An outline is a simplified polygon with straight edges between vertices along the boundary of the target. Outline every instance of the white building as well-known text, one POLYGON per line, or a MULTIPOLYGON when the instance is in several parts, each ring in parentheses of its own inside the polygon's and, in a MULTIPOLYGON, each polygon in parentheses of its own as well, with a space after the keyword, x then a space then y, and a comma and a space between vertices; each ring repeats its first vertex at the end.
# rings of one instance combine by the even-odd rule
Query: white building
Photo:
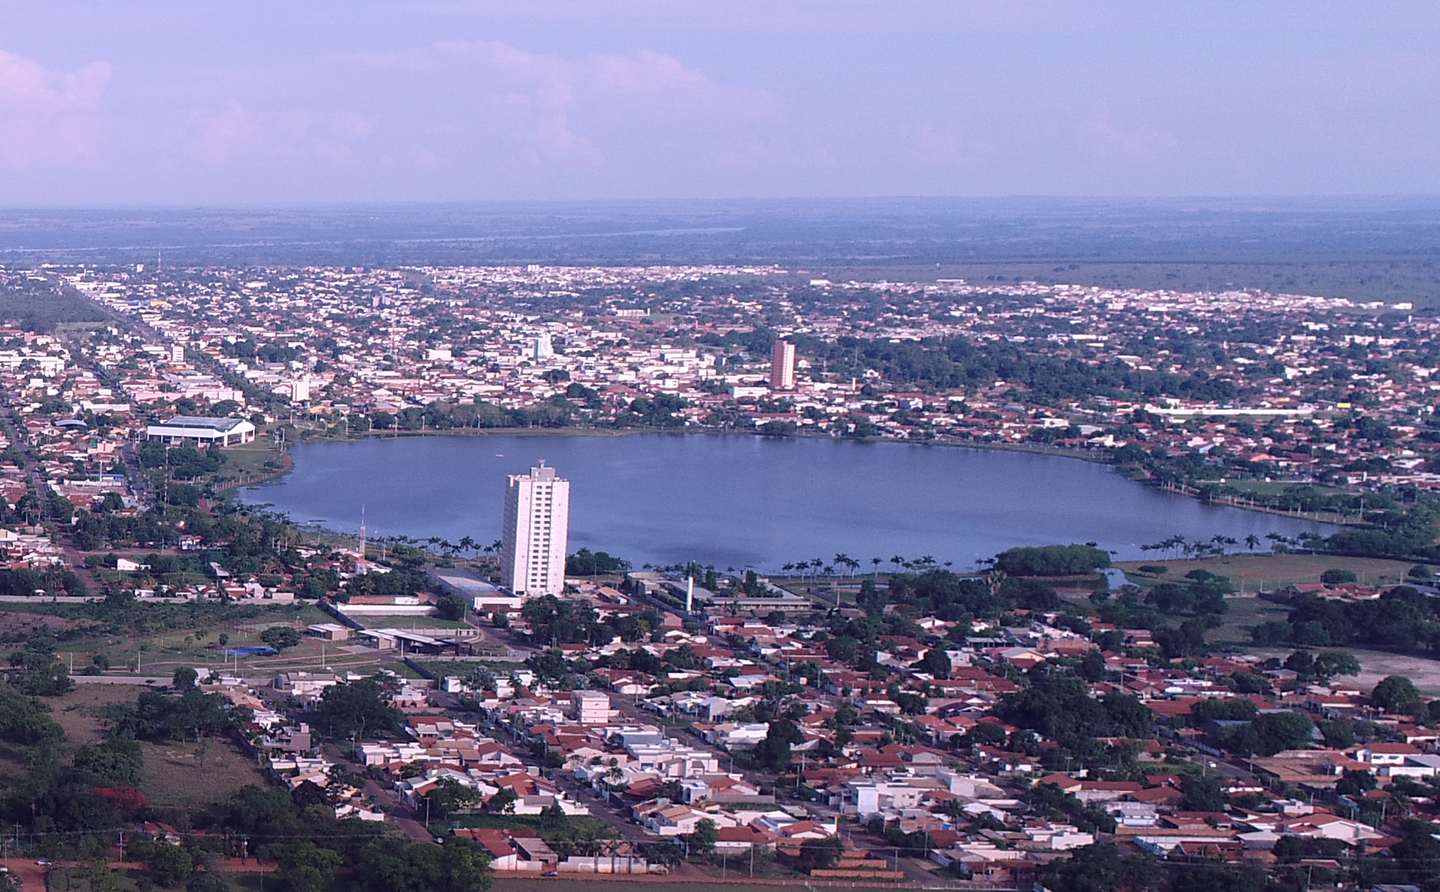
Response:
POLYGON ((569 481, 559 478, 553 468, 546 467, 543 461, 529 475, 509 475, 506 493, 501 562, 502 583, 513 592, 523 596, 560 595, 564 587, 564 569, 568 537, 569 481))
POLYGON ((218 445, 222 446, 241 445, 255 440, 256 430, 251 421, 226 417, 219 418, 176 415, 163 423, 147 425, 147 440, 174 444, 190 441, 198 446, 218 445))
POLYGON ((573 709, 576 720, 585 725, 599 725, 606 724, 610 717, 610 702, 608 697, 605 693, 596 691, 577 691, 572 695, 573 709))

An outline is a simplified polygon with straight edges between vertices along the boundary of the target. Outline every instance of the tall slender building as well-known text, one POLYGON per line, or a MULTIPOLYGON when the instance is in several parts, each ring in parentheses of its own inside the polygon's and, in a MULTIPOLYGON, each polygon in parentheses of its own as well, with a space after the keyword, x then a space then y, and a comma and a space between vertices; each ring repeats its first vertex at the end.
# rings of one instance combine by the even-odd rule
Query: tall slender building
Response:
POLYGON ((568 539, 568 523, 569 481, 558 477, 555 470, 541 462, 526 475, 509 475, 507 484, 501 558, 502 583, 514 593, 529 597, 562 593, 564 586, 564 570, 568 539))
POLYGON ((795 346, 782 339, 776 341, 773 349, 770 373, 770 386, 776 390, 793 390, 795 385, 794 369, 795 363, 795 346))

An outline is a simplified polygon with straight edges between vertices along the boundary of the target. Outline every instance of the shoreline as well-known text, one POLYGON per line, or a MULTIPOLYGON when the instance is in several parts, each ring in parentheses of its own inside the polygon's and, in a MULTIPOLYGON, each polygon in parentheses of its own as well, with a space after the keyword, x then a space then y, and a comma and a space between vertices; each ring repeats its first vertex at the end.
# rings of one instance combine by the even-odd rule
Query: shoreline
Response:
POLYGON ((350 437, 316 436, 302 439, 286 447, 286 468, 258 480, 227 485, 224 498, 231 498, 247 487, 280 483, 296 468, 290 449, 312 443, 357 443, 375 441, 430 438, 541 437, 575 437, 620 438, 629 436, 663 434, 675 436, 756 437, 769 439, 843 443, 862 445, 890 444, 1033 454, 1108 466, 1112 472, 1129 482, 1154 490, 1191 499, 1202 504, 1257 513, 1338 528, 1353 527, 1354 523, 1343 520, 1328 520, 1257 505, 1238 504, 1228 501, 1202 498, 1199 494, 1160 485, 1149 479, 1136 479, 1120 474, 1115 464, 1096 453, 1037 444, 959 441, 953 440, 905 440, 889 438, 850 439, 838 437, 798 434, 782 437, 766 437, 758 432, 655 428, 630 428, 619 430, 589 427, 533 428, 493 428, 384 432, 368 432, 350 437))
MULTIPOLYGON (((440 437, 467 438, 502 437, 582 437, 614 438, 652 434, 667 434, 679 436, 766 437, 758 432, 652 428, 629 428, 622 430, 587 427, 560 428, 495 428, 406 431, 395 433, 368 432, 363 435, 344 438, 325 435, 303 439, 287 448, 286 457, 292 448, 310 443, 343 443, 440 437)), ((776 440, 799 440, 823 442, 852 443, 860 445, 893 444, 1025 453, 1071 459, 1111 467, 1114 473, 1119 473, 1114 464, 1094 453, 1038 444, 961 441, 951 440, 906 440, 886 438, 849 439, 841 437, 796 434, 783 437, 767 437, 776 440)), ((1342 520, 1326 520, 1263 506, 1242 504, 1203 498, 1198 494, 1159 485, 1147 479, 1136 479, 1120 475, 1123 479, 1151 489, 1185 497, 1209 505, 1236 509, 1337 527, 1356 526, 1353 522, 1342 520)), ((294 466, 292 461, 284 470, 245 485, 257 485, 276 481, 288 474, 294 466)), ((240 489, 244 485, 232 484, 233 488, 240 489)))

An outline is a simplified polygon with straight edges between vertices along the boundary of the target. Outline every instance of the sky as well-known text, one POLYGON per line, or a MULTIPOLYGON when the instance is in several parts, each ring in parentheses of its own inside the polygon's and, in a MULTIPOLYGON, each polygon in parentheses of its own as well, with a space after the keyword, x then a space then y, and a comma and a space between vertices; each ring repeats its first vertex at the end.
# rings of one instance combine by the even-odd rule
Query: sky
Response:
POLYGON ((1433 2, 1005 0, 761 0, 282 0, 0 0, 0 207, 213 206, 326 203, 754 197, 1440 195, 1440 6, 1433 2))

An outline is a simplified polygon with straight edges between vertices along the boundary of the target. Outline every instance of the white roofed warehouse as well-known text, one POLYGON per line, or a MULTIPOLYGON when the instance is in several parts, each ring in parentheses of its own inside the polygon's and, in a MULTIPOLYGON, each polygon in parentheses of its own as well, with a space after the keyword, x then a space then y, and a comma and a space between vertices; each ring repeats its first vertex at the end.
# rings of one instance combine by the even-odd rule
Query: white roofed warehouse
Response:
POLYGON ((232 446, 253 442, 256 436, 255 426, 249 421, 231 417, 218 418, 178 415, 161 423, 148 425, 146 430, 147 440, 175 444, 189 441, 197 446, 217 445, 222 446, 232 446))

